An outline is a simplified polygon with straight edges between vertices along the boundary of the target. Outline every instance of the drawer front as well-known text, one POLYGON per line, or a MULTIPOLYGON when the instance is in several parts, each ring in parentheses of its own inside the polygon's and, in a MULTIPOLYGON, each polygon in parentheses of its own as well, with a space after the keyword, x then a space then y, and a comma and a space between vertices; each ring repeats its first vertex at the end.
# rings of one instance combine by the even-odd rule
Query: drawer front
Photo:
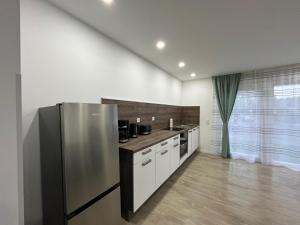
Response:
POLYGON ((149 147, 134 154, 133 156, 133 160, 134 164, 138 163, 150 157, 154 157, 157 147, 157 145, 155 145, 150 147, 149 147))
POLYGON ((156 153, 159 152, 163 149, 167 149, 172 142, 172 139, 168 139, 166 140, 161 142, 157 144, 156 153))
POLYGON ((153 154, 149 155, 141 161, 134 165, 133 178, 133 200, 134 204, 133 206, 133 210, 135 213, 138 209, 154 192, 156 188, 155 183, 155 156, 156 155, 153 154))
POLYGON ((111 192, 101 199, 89 207, 79 214, 67 221, 66 225, 104 225, 102 224, 109 225, 124 225, 123 219, 121 218, 120 197, 120 189, 118 186, 118 188, 111 192))
POLYGON ((170 173, 170 151, 167 147, 167 149, 164 149, 156 153, 156 188, 160 187, 166 180, 169 177, 170 173))
POLYGON ((177 144, 180 144, 180 135, 176 135, 176 136, 172 138, 173 142, 173 146, 177 144))

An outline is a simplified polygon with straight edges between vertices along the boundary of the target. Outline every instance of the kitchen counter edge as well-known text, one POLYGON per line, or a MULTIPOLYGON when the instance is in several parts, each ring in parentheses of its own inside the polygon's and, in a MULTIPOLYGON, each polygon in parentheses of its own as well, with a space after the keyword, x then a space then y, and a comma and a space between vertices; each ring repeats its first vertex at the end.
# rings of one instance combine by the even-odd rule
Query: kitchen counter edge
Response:
POLYGON ((138 138, 134 139, 133 138, 128 141, 130 142, 119 144, 119 150, 121 151, 125 151, 133 154, 138 152, 144 149, 159 143, 163 141, 173 137, 181 133, 199 126, 198 124, 193 124, 195 125, 187 125, 185 129, 184 130, 176 131, 170 131, 162 129, 155 130, 154 129, 152 133, 148 135, 140 136, 138 138), (139 138, 143 138, 141 139, 139 141, 139 138), (158 135, 156 134, 161 134, 162 135, 158 135))

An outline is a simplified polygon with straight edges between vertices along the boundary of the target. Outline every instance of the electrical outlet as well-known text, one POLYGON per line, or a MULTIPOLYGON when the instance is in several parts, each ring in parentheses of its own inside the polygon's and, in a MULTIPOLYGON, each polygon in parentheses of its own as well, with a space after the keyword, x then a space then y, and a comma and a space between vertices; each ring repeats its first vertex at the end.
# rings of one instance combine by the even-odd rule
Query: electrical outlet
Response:
POLYGON ((155 116, 152 116, 152 121, 155 121, 155 116))
POLYGON ((140 123, 141 121, 141 119, 139 118, 137 118, 137 123, 140 123))

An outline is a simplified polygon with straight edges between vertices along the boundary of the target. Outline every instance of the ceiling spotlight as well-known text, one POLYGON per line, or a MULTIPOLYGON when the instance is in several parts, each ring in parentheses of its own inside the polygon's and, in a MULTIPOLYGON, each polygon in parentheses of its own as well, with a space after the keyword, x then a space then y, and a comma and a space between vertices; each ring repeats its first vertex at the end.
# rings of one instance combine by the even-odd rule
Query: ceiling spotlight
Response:
POLYGON ((196 73, 191 73, 190 75, 191 77, 195 77, 196 75, 196 73))
POLYGON ((114 3, 114 0, 103 0, 101 1, 107 5, 110 5, 114 3))
POLYGON ((184 68, 186 64, 184 63, 186 62, 182 62, 182 61, 178 63, 178 67, 180 68, 184 68))
POLYGON ((160 50, 164 49, 166 45, 167 44, 163 41, 159 41, 156 43, 156 47, 160 50))

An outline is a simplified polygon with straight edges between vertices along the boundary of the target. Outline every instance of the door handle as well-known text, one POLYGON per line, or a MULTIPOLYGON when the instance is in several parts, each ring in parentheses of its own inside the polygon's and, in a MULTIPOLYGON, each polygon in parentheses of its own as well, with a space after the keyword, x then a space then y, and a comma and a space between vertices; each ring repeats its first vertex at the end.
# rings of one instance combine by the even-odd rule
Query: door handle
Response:
POLYGON ((142 163, 142 166, 146 166, 148 164, 152 162, 152 160, 151 159, 147 160, 147 161, 142 163))
POLYGON ((169 151, 167 150, 166 150, 162 152, 161 151, 161 155, 163 155, 167 153, 169 151))
POLYGON ((164 146, 168 144, 167 140, 166 142, 162 143, 161 146, 164 146))
POLYGON ((151 152, 153 150, 151 149, 146 150, 148 151, 144 151, 143 150, 142 155, 145 155, 151 152))

